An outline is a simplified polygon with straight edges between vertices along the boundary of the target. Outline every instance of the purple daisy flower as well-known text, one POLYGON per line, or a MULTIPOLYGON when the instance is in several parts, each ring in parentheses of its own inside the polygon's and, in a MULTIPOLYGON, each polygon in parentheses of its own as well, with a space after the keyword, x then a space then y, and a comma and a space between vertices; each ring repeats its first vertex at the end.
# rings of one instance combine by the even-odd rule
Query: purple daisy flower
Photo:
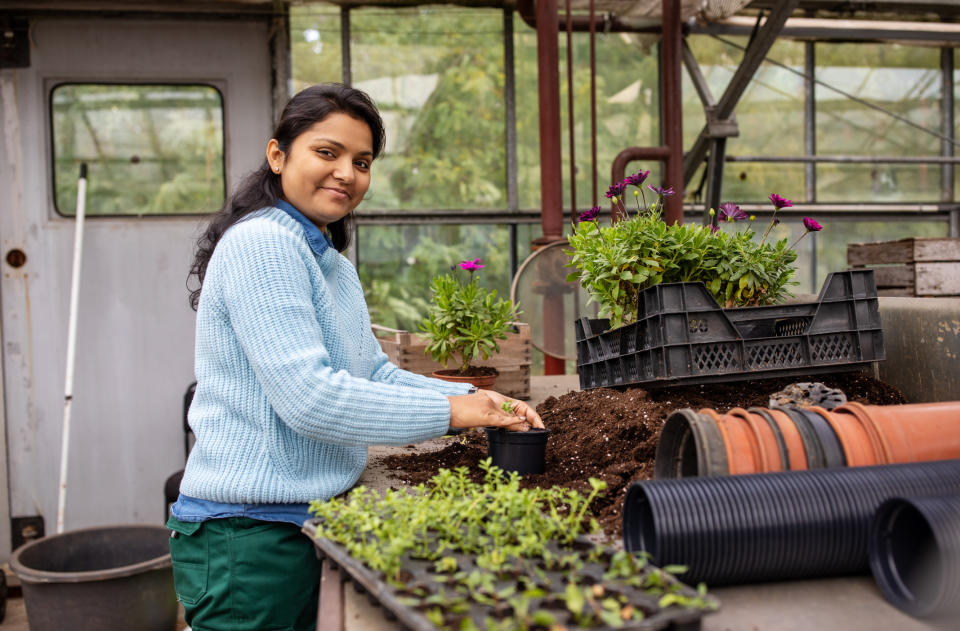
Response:
POLYGON ((809 217, 803 217, 802 223, 807 231, 812 232, 817 232, 822 230, 822 226, 818 222, 813 219, 809 217))
POLYGON ((793 205, 791 200, 783 198, 775 193, 772 193, 769 197, 770 201, 773 203, 776 210, 779 210, 786 207, 790 207, 793 205))
POLYGON ((599 215, 601 211, 600 206, 595 206, 588 210, 584 211, 579 214, 579 222, 592 221, 596 220, 599 215))
POLYGON ((623 183, 635 186, 639 188, 647 178, 649 176, 650 170, 641 171, 633 175, 627 176, 623 183))
POLYGON ((459 265, 460 268, 466 271, 475 271, 481 269, 485 267, 485 265, 481 264, 481 260, 482 259, 478 258, 471 261, 462 261, 459 265))
POLYGON ((625 191, 626 185, 624 182, 620 182, 614 184, 610 186, 606 194, 606 198, 621 197, 625 191))
POLYGON ((667 188, 659 187, 648 185, 648 188, 655 193, 660 196, 666 197, 674 195, 675 193, 672 187, 667 188))
POLYGON ((740 208, 737 204, 730 202, 719 205, 720 215, 720 219, 730 222, 747 219, 748 215, 743 211, 740 208))

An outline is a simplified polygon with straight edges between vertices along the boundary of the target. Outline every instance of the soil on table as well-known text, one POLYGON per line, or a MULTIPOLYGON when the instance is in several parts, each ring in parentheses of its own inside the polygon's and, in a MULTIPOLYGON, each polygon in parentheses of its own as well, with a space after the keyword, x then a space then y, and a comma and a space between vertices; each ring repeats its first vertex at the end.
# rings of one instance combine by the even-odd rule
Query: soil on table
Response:
MULTIPOLYGON (((669 414, 680 408, 712 408, 723 414, 733 407, 767 407, 770 395, 795 382, 818 382, 843 391, 849 400, 867 404, 882 405, 907 403, 903 394, 895 387, 864 374, 853 372, 721 384, 693 385, 648 391, 638 388, 615 390, 603 388, 568 393, 559 397, 550 397, 538 406, 537 410, 551 434, 548 444, 544 474, 523 476, 522 487, 548 487, 556 485, 573 488, 585 494, 590 492, 588 477, 603 479, 608 486, 603 496, 594 501, 591 509, 607 536, 619 537, 622 530, 622 507, 627 487, 632 481, 652 479, 656 446, 662 426, 669 414)), ((487 457, 486 437, 483 431, 472 431, 450 439, 450 445, 437 451, 394 455, 384 458, 384 462, 398 479, 410 484, 426 482, 441 468, 468 467, 474 480, 483 479, 477 463, 487 457)))
POLYGON ((496 376, 500 374, 496 368, 485 366, 469 366, 465 372, 460 372, 459 369, 447 369, 436 371, 437 374, 452 376, 467 377, 475 377, 496 376))

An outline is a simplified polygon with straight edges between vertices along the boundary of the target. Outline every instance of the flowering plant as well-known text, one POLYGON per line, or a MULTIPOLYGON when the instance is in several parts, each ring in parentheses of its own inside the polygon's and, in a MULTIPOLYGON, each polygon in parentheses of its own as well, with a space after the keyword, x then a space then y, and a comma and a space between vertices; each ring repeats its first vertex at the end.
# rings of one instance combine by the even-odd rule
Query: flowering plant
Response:
MULTIPOLYGON (((600 207, 583 212, 569 237, 571 262, 567 265, 579 270, 568 275, 567 282, 578 281, 601 307, 601 316, 609 317, 612 328, 635 321, 640 291, 662 282, 703 282, 719 303, 725 307, 755 306, 780 302, 791 295, 787 288, 793 281, 796 242, 788 247, 786 238, 770 244, 766 240, 772 227, 780 222, 776 212, 793 204, 775 193, 769 197, 775 209, 771 223, 758 241, 749 225, 754 220, 733 203, 720 204, 718 215, 713 209, 709 214, 724 223, 746 222, 747 227, 739 231, 723 231, 716 225, 682 224, 666 225, 661 219, 664 198, 674 194, 673 189, 648 186, 654 197, 649 209, 642 186, 650 171, 641 171, 610 187, 607 194, 624 219, 602 227, 599 222, 600 207), (627 188, 632 187, 636 210, 631 213, 627 188)), ((807 216, 803 221, 806 233, 820 230, 822 226, 807 216)))
POLYGON ((426 352, 445 367, 453 356, 459 356, 459 373, 464 374, 469 370, 471 361, 478 358, 488 359, 492 354, 501 351, 497 340, 506 339, 506 334, 518 315, 516 306, 509 300, 498 298, 496 290, 489 290, 480 286, 475 272, 485 267, 479 258, 462 262, 450 268, 454 273, 437 276, 431 281, 432 302, 426 318, 419 325, 428 341, 426 352), (465 283, 456 275, 458 270, 469 273, 469 281, 465 283))

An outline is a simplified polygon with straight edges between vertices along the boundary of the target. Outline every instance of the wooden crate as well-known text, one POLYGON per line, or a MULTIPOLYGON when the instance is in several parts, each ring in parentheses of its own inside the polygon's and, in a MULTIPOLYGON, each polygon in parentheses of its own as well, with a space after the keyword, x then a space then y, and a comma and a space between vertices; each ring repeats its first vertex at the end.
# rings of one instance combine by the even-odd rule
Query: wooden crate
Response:
MULTIPOLYGON (((493 389, 505 395, 519 399, 529 399, 530 387, 531 341, 529 324, 515 322, 513 332, 507 334, 507 340, 498 340, 501 352, 485 360, 474 361, 473 365, 494 367, 500 372, 493 389)), ((427 343, 425 339, 415 333, 393 329, 374 324, 372 328, 382 348, 392 363, 405 370, 430 377, 432 372, 443 369, 442 365, 432 359, 425 351, 427 343)))
POLYGON ((907 238, 895 241, 849 244, 847 250, 848 264, 853 267, 870 267, 874 269, 879 295, 884 296, 960 296, 960 238, 907 238))

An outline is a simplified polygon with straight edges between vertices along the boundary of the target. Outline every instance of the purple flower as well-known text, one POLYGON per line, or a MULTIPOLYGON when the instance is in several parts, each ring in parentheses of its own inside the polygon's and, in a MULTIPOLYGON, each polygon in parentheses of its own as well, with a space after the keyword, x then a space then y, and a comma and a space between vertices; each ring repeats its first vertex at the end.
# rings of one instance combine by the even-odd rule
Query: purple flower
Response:
POLYGON ((667 188, 659 187, 648 185, 648 188, 659 196, 666 197, 674 195, 675 193, 672 187, 667 188))
POLYGON ((720 218, 726 221, 730 222, 747 219, 748 215, 743 211, 741 210, 739 206, 732 202, 728 202, 719 205, 720 213, 720 218))
POLYGON ((463 261, 458 265, 463 270, 472 272, 481 269, 485 267, 485 265, 481 264, 481 260, 482 259, 478 258, 471 261, 463 261))
POLYGON ((583 212, 579 214, 579 222, 590 221, 596 220, 599 215, 601 211, 600 206, 595 206, 588 210, 583 212))
POLYGON ((790 207, 793 205, 791 201, 783 198, 773 192, 769 197, 770 201, 773 203, 776 210, 779 210, 786 207, 790 207))
POLYGON ((818 222, 813 219, 809 217, 803 217, 802 223, 807 231, 812 232, 817 232, 822 230, 822 226, 818 222))
POLYGON ((625 191, 626 185, 624 182, 620 182, 614 184, 610 186, 606 194, 606 198, 621 197, 625 191))
POLYGON ((720 230, 719 226, 714 224, 710 224, 710 231, 711 233, 715 233, 719 231, 720 230))
POLYGON ((646 170, 637 173, 633 175, 627 176, 623 183, 635 186, 639 188, 647 178, 649 176, 650 170, 646 170))

